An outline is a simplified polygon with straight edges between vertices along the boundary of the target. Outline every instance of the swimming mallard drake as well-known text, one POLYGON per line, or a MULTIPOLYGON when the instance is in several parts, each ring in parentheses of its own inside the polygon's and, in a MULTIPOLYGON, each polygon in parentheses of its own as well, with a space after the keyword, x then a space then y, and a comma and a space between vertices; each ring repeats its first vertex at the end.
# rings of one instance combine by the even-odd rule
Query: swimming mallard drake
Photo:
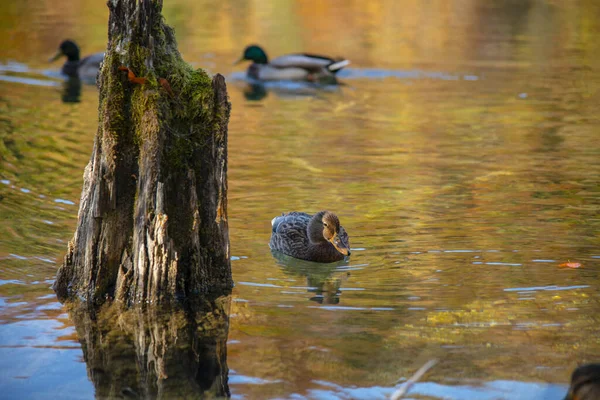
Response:
POLYGON ((76 43, 70 40, 66 40, 61 43, 57 52, 49 61, 52 62, 64 55, 67 57, 67 61, 62 65, 61 73, 69 77, 77 77, 85 81, 95 81, 99 69, 104 57, 104 53, 94 53, 80 60, 80 50, 76 43))
POLYGON ((271 249, 279 251, 291 257, 317 262, 328 263, 343 260, 345 256, 350 256, 349 236, 340 224, 338 218, 334 213, 327 211, 320 211, 312 216, 302 212, 292 212, 286 213, 272 219, 272 232, 269 245, 271 249))
POLYGON ((571 379, 571 384, 565 400, 595 400, 600 399, 600 364, 587 364, 578 367, 573 373, 571 379))
POLYGON ((303 53, 283 55, 274 59, 269 62, 268 58, 264 50, 260 47, 256 45, 249 45, 244 51, 243 55, 235 64, 248 60, 252 62, 247 71, 248 78, 263 81, 288 80, 297 81, 335 81, 335 74, 350 63, 350 60, 340 59, 337 60, 324 56, 303 53))

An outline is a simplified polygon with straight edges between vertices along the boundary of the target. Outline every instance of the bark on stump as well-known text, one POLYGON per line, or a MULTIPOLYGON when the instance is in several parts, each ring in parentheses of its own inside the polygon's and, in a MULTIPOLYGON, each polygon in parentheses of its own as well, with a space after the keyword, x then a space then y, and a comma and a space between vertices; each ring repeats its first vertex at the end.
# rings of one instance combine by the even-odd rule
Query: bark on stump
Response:
POLYGON ((164 23, 161 13, 162 0, 108 0, 110 12, 107 52, 97 80, 100 92, 99 123, 91 159, 85 170, 76 232, 68 247, 64 262, 58 271, 54 288, 60 300, 76 296, 94 304, 102 303, 107 296, 129 304, 144 302, 162 303, 178 298, 231 290, 232 285, 227 218, 227 127, 230 110, 224 79, 220 74, 211 79, 202 69, 195 70, 183 61, 177 47, 173 30, 164 23), (119 69, 124 66, 147 82, 128 79, 128 73, 119 69))

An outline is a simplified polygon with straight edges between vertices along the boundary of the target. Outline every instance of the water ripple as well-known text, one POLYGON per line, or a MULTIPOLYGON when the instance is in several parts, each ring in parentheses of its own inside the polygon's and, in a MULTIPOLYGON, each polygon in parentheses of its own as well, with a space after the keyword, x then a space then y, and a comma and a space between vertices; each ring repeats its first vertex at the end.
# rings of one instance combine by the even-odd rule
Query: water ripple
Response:
POLYGON ((562 286, 551 285, 551 286, 526 287, 518 288, 505 288, 504 291, 507 292, 521 292, 542 291, 558 291, 571 290, 588 288, 591 286, 586 285, 562 286))

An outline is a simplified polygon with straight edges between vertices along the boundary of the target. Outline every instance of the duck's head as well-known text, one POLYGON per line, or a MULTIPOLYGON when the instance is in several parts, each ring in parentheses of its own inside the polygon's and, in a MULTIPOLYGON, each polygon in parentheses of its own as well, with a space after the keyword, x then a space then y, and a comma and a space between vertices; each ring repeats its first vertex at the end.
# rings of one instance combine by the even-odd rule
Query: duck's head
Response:
POLYGON ((349 256, 351 253, 347 235, 343 228, 340 225, 338 217, 334 213, 327 211, 322 211, 314 215, 308 226, 310 240, 316 243, 326 241, 332 244, 338 252, 345 256, 349 256))
POLYGON ((585 400, 598 399, 600 395, 600 364, 588 364, 580 366, 574 371, 572 375, 570 388, 565 400, 585 400))
POLYGON ((80 57, 80 52, 79 48, 76 43, 70 40, 64 40, 60 45, 57 53, 48 61, 52 62, 56 60, 62 56, 66 56, 69 61, 79 61, 80 57))
POLYGON ((242 57, 233 64, 237 64, 245 60, 252 61, 258 64, 268 64, 268 58, 264 50, 260 46, 256 45, 250 45, 245 48, 244 52, 242 57))

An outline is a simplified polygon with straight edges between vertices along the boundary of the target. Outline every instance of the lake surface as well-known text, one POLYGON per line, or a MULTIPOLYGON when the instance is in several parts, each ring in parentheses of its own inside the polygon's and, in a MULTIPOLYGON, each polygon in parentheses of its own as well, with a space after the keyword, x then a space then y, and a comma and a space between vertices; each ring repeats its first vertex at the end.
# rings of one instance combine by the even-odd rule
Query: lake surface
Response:
MULTIPOLYGON (((236 284, 231 301, 226 351, 232 397, 242 399, 385 399, 393 392, 394 383, 434 357, 440 361, 411 391, 412 398, 451 399, 562 399, 574 366, 600 360, 600 43, 600 5, 595 1, 503 1, 494 7, 486 0, 349 2, 345 1, 175 1, 165 0, 164 17, 175 28, 181 53, 192 65, 226 75, 233 110, 229 127, 229 221, 233 276, 236 284), (318 266, 274 258, 268 247, 271 219, 282 211, 334 210, 350 235, 352 255, 348 263, 318 266), (261 43, 272 56, 300 50, 348 57, 353 64, 340 74, 341 86, 324 88, 287 84, 270 85, 263 91, 251 91, 244 79, 244 67, 230 65, 251 42, 261 43), (579 269, 558 267, 568 261, 582 263, 579 269)), ((97 125, 97 88, 86 84, 71 97, 58 77, 59 63, 46 63, 64 37, 76 39, 85 54, 105 49, 107 12, 104 2, 11 1, 0 14, 0 238, 0 398, 93 398, 96 392, 73 319, 50 288, 75 228, 84 167, 90 156, 97 125)))

